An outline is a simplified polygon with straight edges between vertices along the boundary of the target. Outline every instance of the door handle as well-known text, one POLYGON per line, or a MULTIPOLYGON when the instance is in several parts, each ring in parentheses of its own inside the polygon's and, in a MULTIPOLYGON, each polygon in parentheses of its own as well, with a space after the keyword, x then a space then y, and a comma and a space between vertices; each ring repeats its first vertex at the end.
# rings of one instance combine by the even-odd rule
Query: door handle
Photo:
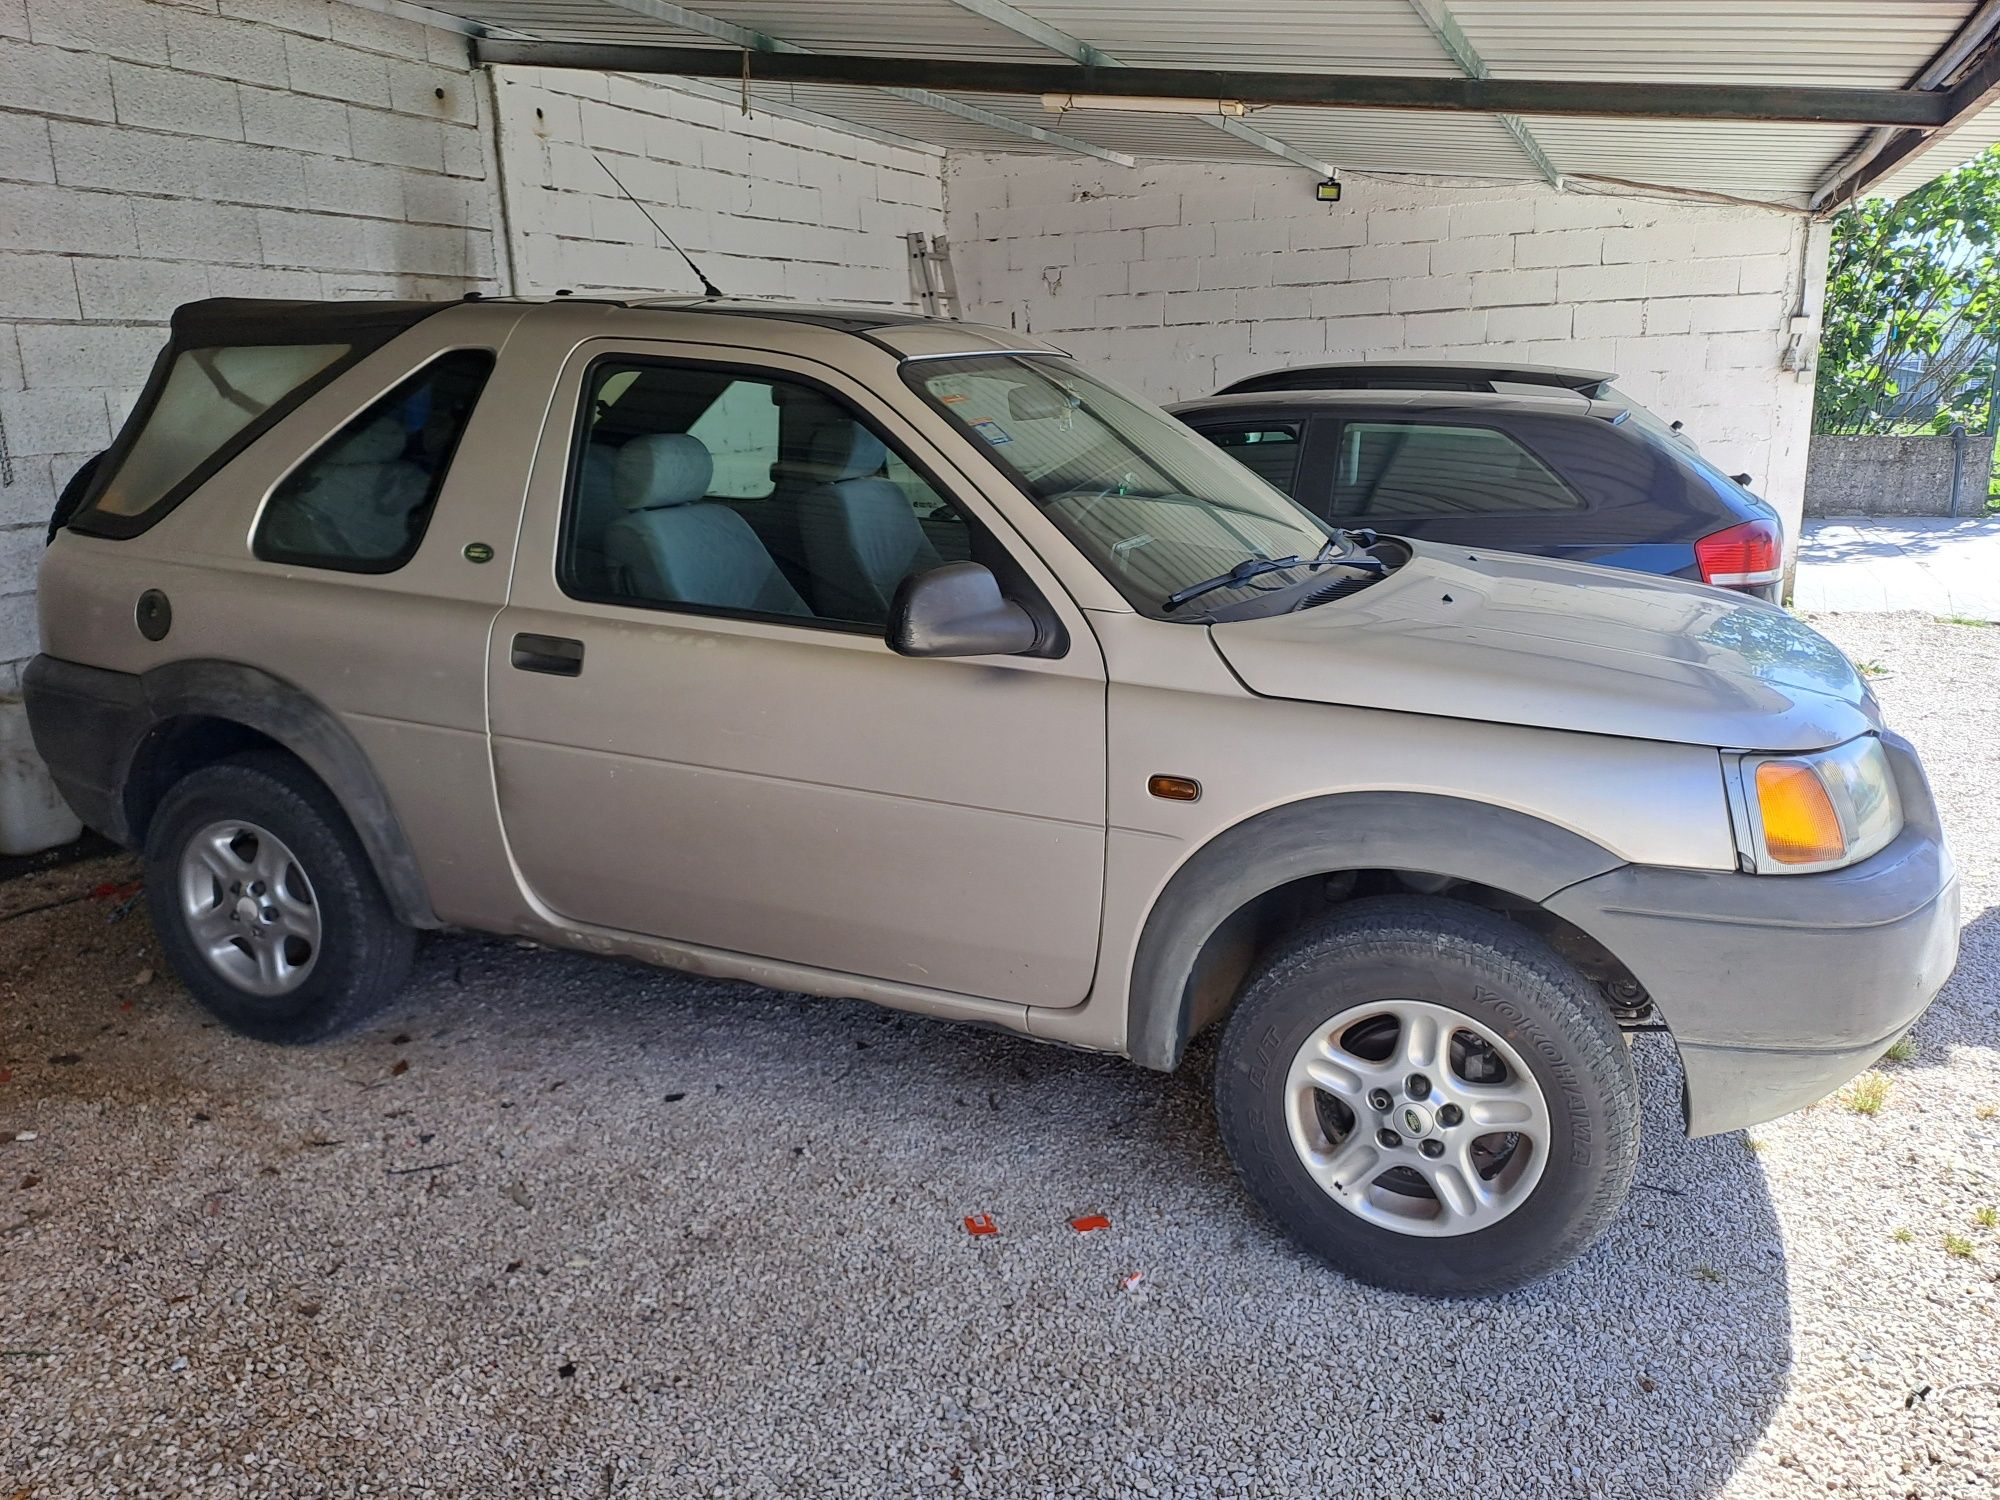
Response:
POLYGON ((511 664, 515 669, 576 678, 580 675, 585 650, 583 642, 575 639, 528 633, 517 633, 512 641, 511 664))

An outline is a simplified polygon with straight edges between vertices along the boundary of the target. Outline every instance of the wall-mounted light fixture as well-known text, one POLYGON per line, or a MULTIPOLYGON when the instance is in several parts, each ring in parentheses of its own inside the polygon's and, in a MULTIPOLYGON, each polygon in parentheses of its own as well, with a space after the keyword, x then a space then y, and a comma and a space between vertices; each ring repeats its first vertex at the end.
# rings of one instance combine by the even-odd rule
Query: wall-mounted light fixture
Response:
POLYGON ((1342 185, 1338 177, 1322 180, 1315 185, 1316 200, 1324 203, 1336 203, 1341 200, 1342 185))
POLYGON ((1041 96, 1045 110, 1059 113, 1074 110, 1182 114, 1239 118, 1247 113, 1246 105, 1240 100, 1150 96, 1112 96, 1066 93, 1048 93, 1041 96))

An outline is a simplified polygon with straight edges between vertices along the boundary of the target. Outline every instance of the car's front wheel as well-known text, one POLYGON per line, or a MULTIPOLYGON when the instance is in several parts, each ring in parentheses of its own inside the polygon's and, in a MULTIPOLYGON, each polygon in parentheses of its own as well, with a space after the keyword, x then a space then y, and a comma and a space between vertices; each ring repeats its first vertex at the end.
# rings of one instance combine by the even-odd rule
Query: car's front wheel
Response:
POLYGON ((396 918, 361 845, 336 801, 302 764, 280 753, 256 751, 195 770, 168 790, 150 821, 145 850, 147 901, 170 965, 198 1000, 230 1028, 265 1041, 297 1043, 329 1035, 369 1015, 395 994, 409 970, 416 935, 396 918))
POLYGON ((1247 987, 1225 1031, 1217 1066, 1216 1099, 1224 1142, 1251 1193, 1297 1240, 1347 1274, 1392 1289, 1449 1296, 1489 1292, 1531 1281, 1572 1261, 1603 1231, 1625 1198, 1637 1158, 1638 1088, 1618 1028, 1588 982, 1539 938, 1499 916, 1462 903, 1424 898, 1385 898, 1354 903, 1297 934, 1269 958, 1247 987))

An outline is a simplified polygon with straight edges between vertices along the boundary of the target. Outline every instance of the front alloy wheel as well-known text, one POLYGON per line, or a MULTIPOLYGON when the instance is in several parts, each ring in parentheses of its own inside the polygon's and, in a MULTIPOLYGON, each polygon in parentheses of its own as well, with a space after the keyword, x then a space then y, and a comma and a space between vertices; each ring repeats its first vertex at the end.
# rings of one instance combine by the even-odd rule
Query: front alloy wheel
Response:
POLYGON ((1547 1158, 1549 1126, 1546 1099, 1525 1062, 1505 1039, 1446 1006, 1406 998, 1360 1005, 1335 1016, 1300 1045, 1287 1079, 1292 1145, 1326 1194, 1367 1222, 1406 1234, 1446 1236, 1475 1232, 1502 1220, 1532 1196, 1547 1158))
POLYGON ((1215 1089, 1223 1141, 1251 1193, 1295 1239, 1345 1273, 1383 1287, 1435 1295, 1468 1295, 1518 1286, 1567 1265, 1604 1230, 1624 1200, 1637 1158, 1638 1088, 1618 1027, 1592 985, 1533 933, 1490 911, 1438 898, 1390 897, 1353 902, 1301 930, 1268 957, 1243 991, 1220 1044, 1215 1089))

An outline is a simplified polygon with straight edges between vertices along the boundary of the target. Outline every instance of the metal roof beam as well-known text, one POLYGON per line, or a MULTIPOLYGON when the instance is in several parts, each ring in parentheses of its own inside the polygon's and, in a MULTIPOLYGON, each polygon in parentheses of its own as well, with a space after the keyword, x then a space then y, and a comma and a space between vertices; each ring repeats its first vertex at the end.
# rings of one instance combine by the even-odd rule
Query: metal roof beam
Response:
POLYGON ((1852 170, 1839 181, 1815 194, 1811 206, 1815 211, 1827 213, 1858 198, 1910 158, 1948 138, 1951 133, 2000 98, 2000 43, 1991 45, 1980 63, 1957 85, 1947 92, 1930 96, 1952 102, 1954 113, 1937 128, 1898 131, 1891 143, 1852 170))
MULTIPOLYGON (((892 96, 1006 134, 1065 149, 1127 167, 1136 166, 1135 158, 1030 122, 1018 120, 923 88, 888 83, 871 85, 892 96)), ((821 55, 795 44, 665 0, 610 0, 621 8, 676 28, 711 37, 743 52, 773 57, 813 58, 821 55)), ((639 72, 672 72, 694 77, 742 77, 745 71, 734 54, 720 54, 731 66, 727 71, 702 73, 683 68, 655 68, 605 67, 602 71, 639 72)), ((568 66, 545 58, 527 65, 550 67, 568 66)), ((535 47, 560 48, 566 44, 538 43, 535 47)), ((633 52, 663 50, 701 50, 632 48, 633 52)), ((501 61, 480 56, 479 61, 501 61)))
MULTIPOLYGON (((1491 76, 1488 66, 1466 35, 1457 19, 1441 0, 1410 0, 1411 6, 1426 27, 1454 62, 1470 79, 1483 80, 1491 76)), ((1524 121, 1514 114, 1498 115, 1499 124, 1513 137, 1523 153, 1552 186, 1562 187, 1562 176, 1524 121)))
MULTIPOLYGON (((1642 119, 1876 125, 1937 129, 1953 120, 1954 100, 1963 105, 1970 79, 1947 92, 1752 84, 1633 84, 1617 81, 1469 78, 1066 65, 744 49, 754 52, 753 77, 769 82, 1016 94, 1075 93, 1141 98, 1164 97, 1238 100, 1253 105, 1642 119)), ((474 39, 475 57, 486 63, 729 79, 741 77, 741 54, 715 49, 474 39)))
MULTIPOLYGON (((1878 127, 1832 169, 1810 197, 1810 208, 1827 213, 1863 193, 1910 157, 1947 137, 1958 125, 1983 106, 1983 98, 1967 94, 1952 122, 1934 131, 1899 131, 1878 127)), ((1911 89, 1936 90, 1978 57, 1982 48, 1989 48, 2000 29, 2000 0, 1987 0, 1911 82, 1911 89)), ((1970 74, 1961 83, 1973 81, 1970 74)))
MULTIPOLYGON (((1062 55, 1087 68, 1122 68, 1123 63, 1092 45, 1030 15, 1005 0, 952 0, 958 7, 1062 55)), ((1263 151, 1303 167, 1325 178, 1334 175, 1334 167, 1238 120, 1203 115, 1204 123, 1263 151)))

